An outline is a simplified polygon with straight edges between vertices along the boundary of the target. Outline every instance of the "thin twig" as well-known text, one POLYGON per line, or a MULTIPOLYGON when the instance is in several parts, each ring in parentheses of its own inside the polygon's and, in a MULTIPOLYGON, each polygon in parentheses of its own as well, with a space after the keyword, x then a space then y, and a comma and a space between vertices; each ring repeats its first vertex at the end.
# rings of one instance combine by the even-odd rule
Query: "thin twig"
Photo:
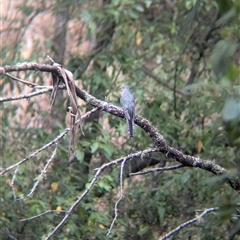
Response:
MULTIPOLYGON (((126 161, 132 160, 133 159, 140 158, 140 157, 142 153, 142 151, 137 151, 139 152, 134 153, 124 157, 125 158, 119 158, 113 161, 106 163, 100 167, 93 170, 98 171, 100 169, 105 169, 110 167, 114 165, 116 165, 122 163, 126 158, 126 161)), ((151 148, 146 150, 145 149, 145 153, 150 153, 148 154, 159 151, 156 149, 158 148, 151 148)))
POLYGON ((66 222, 70 215, 73 211, 79 204, 88 193, 94 185, 97 180, 97 179, 101 172, 101 169, 99 169, 96 173, 94 177, 87 188, 86 189, 82 194, 82 195, 78 197, 77 201, 74 202, 74 203, 67 212, 63 219, 61 221, 54 229, 51 233, 49 233, 47 237, 43 239, 47 240, 51 238, 59 229, 62 225, 66 222))
POLYGON ((54 158, 57 152, 58 145, 56 142, 56 146, 50 158, 47 162, 40 174, 36 179, 36 181, 33 186, 29 193, 28 195, 27 193, 27 196, 28 198, 32 196, 32 195, 36 189, 39 183, 43 180, 44 176, 44 175, 47 171, 47 169, 54 158))
MULTIPOLYGON (((49 239, 60 229, 70 216, 70 215, 73 211, 80 203, 88 193, 93 187, 99 176, 105 169, 122 162, 125 161, 125 162, 130 161, 135 158, 139 158, 142 152, 143 151, 139 151, 139 152, 132 154, 129 155, 123 158, 120 158, 105 164, 104 164, 100 167, 94 170, 96 171, 96 172, 92 180, 85 191, 82 193, 70 208, 67 212, 67 213, 60 223, 56 226, 52 232, 48 234, 48 236, 43 240, 47 240, 49 239)), ((154 148, 147 151, 150 153, 151 153, 157 150, 154 148)))
POLYGON ((164 240, 179 232, 182 229, 188 226, 193 224, 194 223, 202 220, 202 218, 209 214, 209 213, 217 211, 220 208, 216 207, 215 208, 211 208, 207 209, 201 214, 195 218, 184 223, 180 225, 176 228, 162 237, 159 238, 159 240, 164 240))
MULTIPOLYGON (((28 160, 34 157, 39 153, 44 150, 50 147, 55 144, 57 144, 70 130, 70 128, 66 128, 64 132, 60 134, 54 139, 50 142, 45 145, 41 148, 36 151, 25 158, 17 163, 10 166, 4 169, 0 172, 0 175, 4 175, 7 172, 13 169, 14 168, 19 166, 28 160)), ((98 110, 98 108, 95 108, 86 113, 82 116, 82 120, 84 120, 86 119, 92 114, 98 110)), ((77 120, 75 124, 76 125, 77 125, 82 121, 78 120, 77 120)))
POLYGON ((185 167, 184 165, 180 164, 176 165, 167 167, 157 168, 150 168, 145 170, 145 171, 133 173, 130 173, 129 176, 143 175, 153 172, 161 172, 166 171, 173 170, 185 167))
MULTIPOLYGON (((52 90, 54 88, 51 86, 44 86, 40 85, 24 80, 21 79, 14 76, 10 74, 6 73, 5 75, 9 77, 14 80, 24 84, 31 88, 38 89, 40 88, 41 90, 41 88, 50 89, 52 90)), ((59 86, 61 89, 65 89, 65 85, 61 85, 59 86)))
MULTIPOLYGON (((187 155, 180 151, 168 145, 167 144, 165 139, 155 127, 153 127, 151 123, 144 118, 137 115, 134 120, 134 123, 140 127, 149 135, 152 140, 154 144, 158 149, 158 152, 160 152, 186 166, 197 167, 209 171, 218 176, 219 176, 235 190, 239 191, 240 187, 240 178, 233 178, 228 176, 228 171, 224 168, 212 161, 206 160, 200 158, 187 155)), ((88 104, 101 110, 122 118, 124 118, 124 114, 122 109, 114 105, 100 100, 96 98, 87 92, 75 86, 76 91, 76 95, 83 100, 88 104)), ((22 63, 12 66, 8 66, 0 67, 0 75, 3 75, 9 72, 20 71, 25 71, 29 70, 53 73, 60 77, 63 77, 59 71, 57 66, 53 66, 44 64, 30 63, 22 63)), ((189 95, 189 93, 186 94, 189 95)))
POLYGON ((13 193, 13 197, 15 201, 16 199, 16 194, 14 186, 14 184, 17 174, 19 167, 17 167, 14 172, 11 182, 11 184, 10 184, 12 188, 13 193))
POLYGON ((16 81, 23 83, 29 87, 34 88, 35 86, 39 86, 37 84, 24 80, 21 79, 14 76, 10 74, 6 73, 5 75, 16 81))
POLYGON ((70 130, 70 128, 66 128, 66 130, 64 132, 60 134, 54 139, 53 140, 42 147, 28 156, 22 160, 6 168, 1 172, 0 171, 0 175, 4 175, 7 172, 14 168, 19 166, 28 160, 34 157, 38 154, 44 150, 57 143, 58 143, 58 141, 64 137, 70 130))
POLYGON ((116 222, 118 215, 118 206, 120 202, 124 197, 123 190, 123 171, 126 160, 125 158, 124 160, 121 164, 120 173, 120 196, 115 205, 114 209, 115 215, 110 227, 108 231, 107 236, 110 234, 111 234, 111 232, 115 222, 116 222))
POLYGON ((38 91, 34 92, 24 95, 19 95, 15 97, 10 97, 2 98, 1 97, 0 102, 4 102, 13 101, 24 99, 29 99, 35 96, 36 96, 49 92, 53 91, 52 90, 52 86, 51 88, 45 89, 38 91))
POLYGON ((21 219, 20 222, 22 222, 32 220, 40 217, 46 214, 51 213, 55 213, 55 212, 59 214, 60 213, 66 213, 66 211, 62 210, 49 210, 45 211, 45 212, 34 216, 29 218, 21 219))

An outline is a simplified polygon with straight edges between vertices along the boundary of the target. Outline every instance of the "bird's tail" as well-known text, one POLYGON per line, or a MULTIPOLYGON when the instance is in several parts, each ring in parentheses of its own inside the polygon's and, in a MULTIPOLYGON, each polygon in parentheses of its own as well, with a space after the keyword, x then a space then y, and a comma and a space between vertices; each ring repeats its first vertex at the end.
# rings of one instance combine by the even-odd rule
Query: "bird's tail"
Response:
POLYGON ((133 121, 128 119, 127 120, 127 124, 128 132, 130 136, 131 139, 133 136, 133 121))

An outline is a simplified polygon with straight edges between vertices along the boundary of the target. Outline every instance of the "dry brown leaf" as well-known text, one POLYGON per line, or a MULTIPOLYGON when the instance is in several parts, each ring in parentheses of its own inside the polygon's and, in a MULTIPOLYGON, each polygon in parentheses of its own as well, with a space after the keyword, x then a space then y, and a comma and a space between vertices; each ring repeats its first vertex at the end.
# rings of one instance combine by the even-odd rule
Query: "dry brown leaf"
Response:
POLYGON ((67 89, 67 93, 69 97, 70 103, 70 108, 69 106, 68 111, 70 114, 70 134, 69 153, 69 157, 72 158, 74 154, 75 150, 76 127, 75 124, 77 118, 81 119, 80 120, 80 127, 82 134, 84 134, 82 128, 81 113, 78 107, 76 91, 75 83, 74 81, 73 74, 69 71, 59 64, 54 62, 50 57, 48 57, 51 61, 54 66, 57 66, 59 75, 62 77, 58 78, 60 77, 53 73, 52 74, 53 86, 53 90, 51 95, 52 99, 51 110, 55 101, 57 89, 59 84, 62 80, 65 84, 67 89))

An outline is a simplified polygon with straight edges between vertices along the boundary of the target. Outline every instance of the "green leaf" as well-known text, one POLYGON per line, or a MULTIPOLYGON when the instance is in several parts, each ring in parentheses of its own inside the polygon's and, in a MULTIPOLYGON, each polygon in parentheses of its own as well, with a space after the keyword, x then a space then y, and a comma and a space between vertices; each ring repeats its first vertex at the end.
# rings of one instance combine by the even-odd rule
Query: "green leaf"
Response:
POLYGON ((81 162, 82 162, 82 161, 84 158, 84 153, 81 149, 77 149, 75 153, 75 155, 78 161, 81 162))
POLYGON ((232 98, 228 98, 225 103, 223 110, 222 115, 223 120, 227 122, 229 121, 238 120, 236 119, 240 118, 240 100, 232 98))
POLYGON ((134 6, 137 11, 140 12, 144 12, 144 7, 140 4, 135 4, 135 6, 134 6))
POLYGON ((113 154, 114 150, 113 146, 110 144, 101 143, 100 145, 102 149, 106 152, 109 157, 113 154))
POLYGON ((100 181, 98 184, 98 186, 108 192, 112 189, 112 186, 107 183, 103 181, 100 181))
POLYGON ((141 236, 145 235, 149 230, 149 226, 145 225, 141 225, 140 228, 139 232, 138 230, 138 235, 141 236))
POLYGON ((182 176, 182 182, 183 184, 187 183, 190 178, 191 177, 189 172, 185 172, 182 176))
POLYGON ((82 12, 82 18, 84 22, 89 23, 91 20, 91 15, 89 11, 85 10, 82 12))
POLYGON ((189 26, 193 21, 198 10, 201 2, 201 0, 197 0, 196 4, 193 6, 187 15, 183 22, 181 28, 181 32, 180 30, 182 37, 185 34, 189 26))
POLYGON ((234 215, 235 214, 238 207, 237 205, 231 204, 227 204, 220 206, 219 213, 220 217, 224 219, 229 219, 229 217, 234 215))
POLYGON ((22 165, 18 167, 18 174, 22 175, 22 173, 23 175, 26 169, 26 164, 22 164, 22 165))
POLYGON ((237 13, 236 8, 232 7, 234 8, 232 8, 225 13, 222 17, 220 17, 216 23, 216 26, 220 26, 225 24, 231 20, 236 14, 237 13))
POLYGON ((227 71, 228 70, 231 63, 233 57, 237 49, 237 44, 226 40, 220 40, 215 46, 215 47, 210 57, 210 63, 212 66, 213 71, 218 79, 224 75, 227 71))
POLYGON ((92 153, 96 152, 99 147, 99 143, 98 142, 94 142, 91 146, 91 153, 92 153))
POLYGON ((137 13, 135 10, 134 10, 130 8, 126 10, 126 11, 130 18, 134 19, 138 19, 139 17, 138 11, 137 13))
POLYGON ((160 206, 159 208, 158 206, 158 214, 161 221, 165 220, 164 219, 165 214, 166 210, 164 207, 160 206))
POLYGON ((238 66, 236 64, 232 63, 229 68, 226 74, 226 77, 232 81, 235 82, 237 79, 238 81, 238 77, 240 76, 240 70, 238 66))

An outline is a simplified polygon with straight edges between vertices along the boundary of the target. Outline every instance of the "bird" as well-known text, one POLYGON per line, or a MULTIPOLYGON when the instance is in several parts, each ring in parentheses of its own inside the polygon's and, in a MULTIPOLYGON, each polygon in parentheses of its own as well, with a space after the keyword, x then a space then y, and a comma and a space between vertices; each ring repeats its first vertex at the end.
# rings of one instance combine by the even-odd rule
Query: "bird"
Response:
POLYGON ((125 117, 127 125, 127 129, 131 139, 133 136, 133 130, 135 114, 135 102, 134 97, 130 89, 127 85, 123 85, 120 89, 121 89, 121 94, 120 101, 125 117))

